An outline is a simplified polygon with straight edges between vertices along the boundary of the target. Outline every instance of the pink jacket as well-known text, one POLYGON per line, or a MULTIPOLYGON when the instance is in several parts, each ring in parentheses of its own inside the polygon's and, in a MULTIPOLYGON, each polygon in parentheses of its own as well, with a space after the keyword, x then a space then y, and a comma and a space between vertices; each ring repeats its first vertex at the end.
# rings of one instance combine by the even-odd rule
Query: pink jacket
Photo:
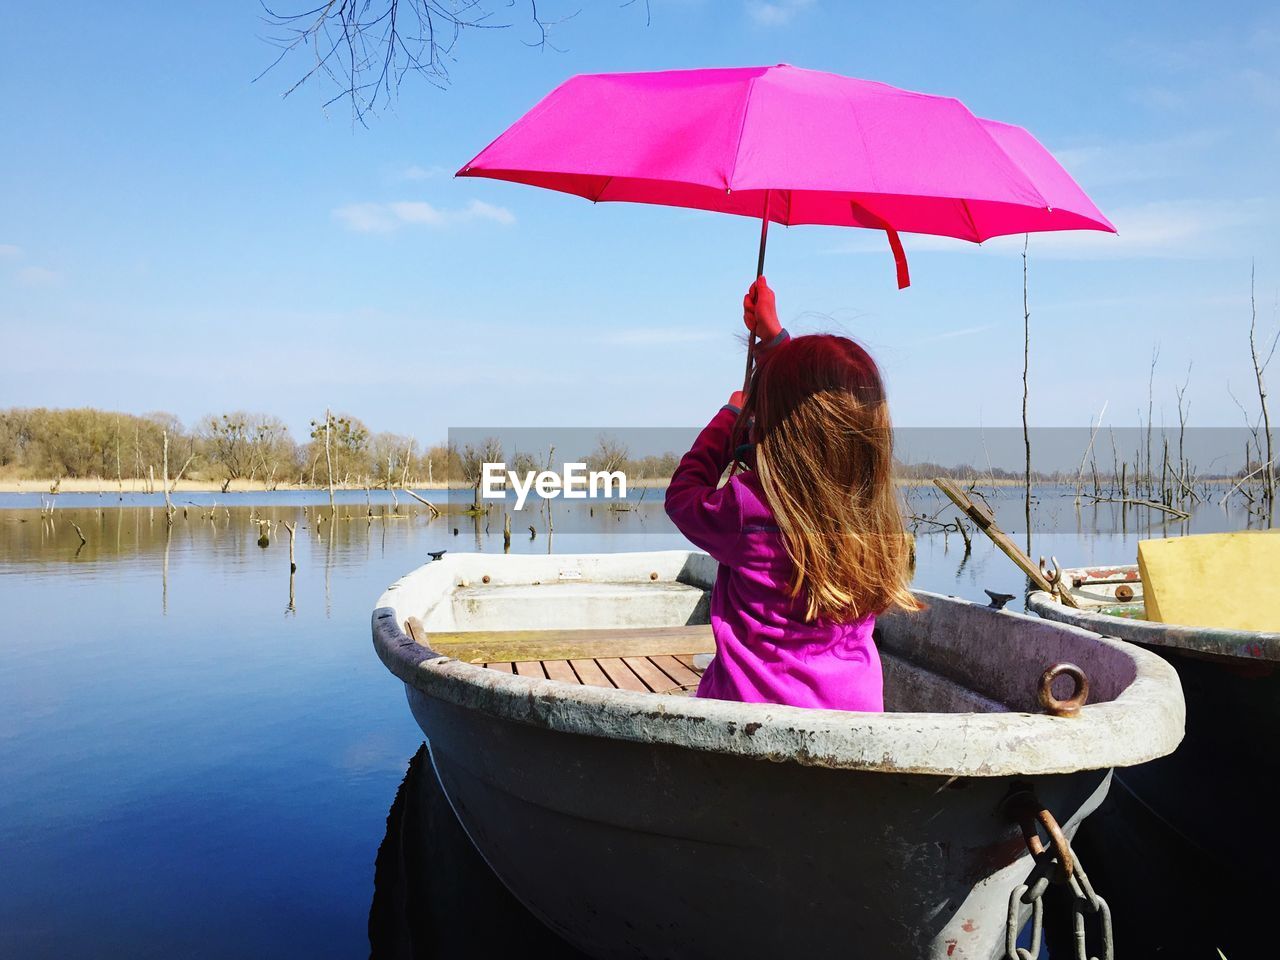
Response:
POLYGON ((726 406, 709 422, 678 467, 666 492, 666 511, 679 530, 694 544, 708 553, 721 564, 711 593, 710 618, 718 652, 696 691, 699 697, 857 711, 883 711, 881 661, 873 639, 874 614, 852 623, 803 622, 804 604, 787 596, 793 567, 755 471, 737 472, 722 488, 718 481, 732 458, 731 437, 738 410, 726 406))

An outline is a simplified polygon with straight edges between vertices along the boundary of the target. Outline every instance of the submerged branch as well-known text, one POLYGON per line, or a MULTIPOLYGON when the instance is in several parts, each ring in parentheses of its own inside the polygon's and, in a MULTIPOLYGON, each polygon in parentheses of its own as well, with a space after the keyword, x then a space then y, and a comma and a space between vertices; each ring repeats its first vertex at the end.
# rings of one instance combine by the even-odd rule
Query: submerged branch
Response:
POLYGON ((1106 497, 1097 495, 1083 494, 1083 496, 1095 503, 1116 503, 1133 506, 1141 506, 1160 511, 1180 519, 1188 519, 1191 515, 1186 511, 1151 500, 1124 496, 1120 497, 1106 497))

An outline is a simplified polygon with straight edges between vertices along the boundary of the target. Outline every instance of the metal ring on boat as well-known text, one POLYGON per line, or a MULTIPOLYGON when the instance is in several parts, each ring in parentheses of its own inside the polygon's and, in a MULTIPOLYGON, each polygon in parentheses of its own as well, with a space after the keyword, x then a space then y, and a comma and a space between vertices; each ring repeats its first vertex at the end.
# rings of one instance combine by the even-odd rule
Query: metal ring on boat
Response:
POLYGON ((1075 866, 1073 853, 1068 840, 1050 811, 1029 790, 1019 790, 1005 802, 1007 814, 1018 823, 1028 850, 1037 861, 1041 861, 1047 849, 1037 830, 1037 823, 1043 827, 1048 836, 1063 879, 1072 876, 1075 866))
POLYGON ((1020 826, 1029 849, 1037 859, 1044 853, 1046 848, 1040 838, 1035 826, 1037 822, 1043 827, 1050 838, 1056 859, 1064 876, 1071 876, 1074 869, 1074 860, 1070 845, 1054 817, 1047 808, 1042 807, 1034 812, 1034 816, 1020 819, 1020 826))
POLYGON ((1046 669, 1040 678, 1038 695, 1041 706, 1054 716, 1065 717, 1075 716, 1087 701, 1089 692, 1089 681, 1083 670, 1078 666, 1069 662, 1060 662, 1046 669), (1053 695, 1052 686, 1054 681, 1061 675, 1071 676, 1074 684, 1072 695, 1063 701, 1053 695))

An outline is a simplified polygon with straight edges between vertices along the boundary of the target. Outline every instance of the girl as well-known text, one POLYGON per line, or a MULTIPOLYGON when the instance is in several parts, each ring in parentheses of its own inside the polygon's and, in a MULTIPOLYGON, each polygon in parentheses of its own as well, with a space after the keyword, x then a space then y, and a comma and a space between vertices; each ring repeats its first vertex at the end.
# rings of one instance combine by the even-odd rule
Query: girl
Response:
POLYGON ((880 374, 871 356, 848 338, 826 335, 789 338, 778 322, 774 295, 762 276, 744 298, 744 321, 757 342, 759 363, 748 395, 737 392, 703 430, 674 473, 666 495, 666 512, 685 536, 721 563, 711 595, 711 622, 718 652, 696 690, 699 697, 862 711, 883 711, 881 662, 872 637, 876 613, 892 608, 920 609, 909 591, 909 551, 891 479, 892 441, 889 413, 880 374), (718 485, 725 468, 736 459, 748 469, 732 471, 727 483, 718 485))

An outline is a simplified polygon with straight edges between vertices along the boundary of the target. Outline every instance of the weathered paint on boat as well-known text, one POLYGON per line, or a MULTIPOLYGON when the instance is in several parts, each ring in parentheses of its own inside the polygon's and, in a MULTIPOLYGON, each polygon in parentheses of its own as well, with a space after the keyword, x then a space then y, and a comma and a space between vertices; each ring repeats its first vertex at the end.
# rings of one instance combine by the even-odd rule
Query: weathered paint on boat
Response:
MULTIPOLYGON (((1116 794, 1082 838, 1095 880, 1111 882, 1118 937, 1139 938, 1154 956, 1215 956, 1220 947, 1229 958, 1274 954, 1273 918, 1241 905, 1241 890, 1266 902, 1280 895, 1270 857, 1249 817, 1269 818, 1274 785, 1280 774, 1280 634, 1183 626, 1126 618, 1124 606, 1076 610, 1064 606, 1042 591, 1028 597, 1028 608, 1043 617, 1142 645, 1166 658, 1179 674, 1187 709, 1185 740, 1174 754, 1117 773, 1116 794), (1165 923, 1172 910, 1181 918, 1176 926, 1165 923)), ((1075 571, 1065 570, 1065 584, 1075 571)))
POLYGON ((1060 582, 1081 609, 1098 610, 1115 608, 1120 615, 1142 617, 1144 608, 1144 597, 1143 588, 1137 564, 1084 567, 1061 570, 1060 582))
POLYGON ((372 618, 375 647, 389 669, 405 682, 409 703, 427 737, 434 767, 460 821, 489 865, 520 900, 560 935, 594 957, 762 957, 991 958, 1002 950, 1010 892, 1033 868, 1018 830, 1002 812, 1003 802, 1017 787, 1030 787, 1071 835, 1105 796, 1112 767, 1144 762, 1172 751, 1181 737, 1183 703, 1173 671, 1157 657, 1086 631, 925 593, 926 612, 882 617, 877 634, 886 668, 886 714, 863 714, 734 703, 578 686, 493 671, 438 655, 406 635, 401 624, 415 616, 436 630, 465 630, 481 584, 523 594, 528 619, 544 627, 588 627, 564 583, 617 584, 617 599, 608 626, 662 626, 645 620, 644 584, 682 583, 709 589, 716 566, 705 554, 671 552, 596 556, 503 557, 455 554, 415 571, 384 593, 372 618), (1064 659, 1078 663, 1090 677, 1094 700, 1072 719, 1037 714, 1037 680, 1046 666, 1064 659))

